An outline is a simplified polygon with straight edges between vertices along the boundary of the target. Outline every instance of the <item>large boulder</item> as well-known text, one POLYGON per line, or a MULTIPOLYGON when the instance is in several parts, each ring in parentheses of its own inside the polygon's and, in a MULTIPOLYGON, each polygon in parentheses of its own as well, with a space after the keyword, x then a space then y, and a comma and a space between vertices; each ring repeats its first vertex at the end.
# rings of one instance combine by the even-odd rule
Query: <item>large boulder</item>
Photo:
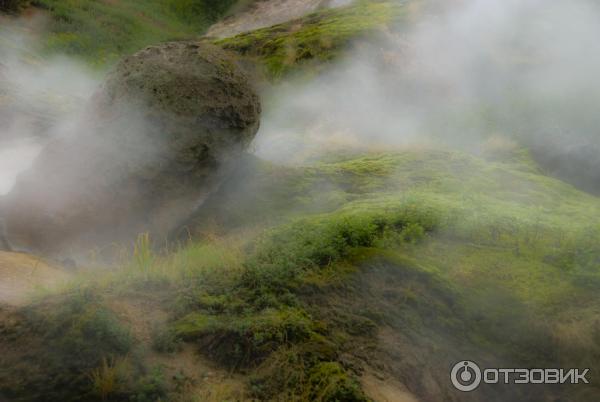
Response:
POLYGON ((83 250, 126 241, 143 232, 149 232, 159 239, 187 218, 220 183, 255 136, 259 126, 260 107, 259 100, 244 74, 232 59, 220 49, 204 43, 176 42, 149 47, 121 61, 92 99, 85 115, 65 136, 52 142, 44 148, 31 169, 20 175, 14 188, 1 202, 1 210, 5 220, 7 237, 13 248, 53 254, 83 250))

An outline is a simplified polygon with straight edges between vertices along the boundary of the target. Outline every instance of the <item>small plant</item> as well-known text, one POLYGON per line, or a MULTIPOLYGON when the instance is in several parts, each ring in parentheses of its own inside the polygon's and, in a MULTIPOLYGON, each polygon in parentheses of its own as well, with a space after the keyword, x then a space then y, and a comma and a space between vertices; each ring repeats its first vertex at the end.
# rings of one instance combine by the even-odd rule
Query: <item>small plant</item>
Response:
POLYGON ((167 392, 167 385, 166 385, 163 371, 161 367, 157 366, 152 369, 149 373, 140 379, 135 387, 134 392, 130 397, 129 400, 133 402, 157 402, 165 400, 164 398, 167 392))
POLYGON ((210 315, 199 313, 191 313, 175 323, 174 328, 176 335, 185 340, 196 340, 207 346, 212 357, 231 367, 239 367, 254 364, 263 360, 280 346, 298 342, 308 339, 313 331, 311 319, 304 310, 287 308, 289 309, 266 309, 257 314, 236 316, 210 315))
POLYGON ((91 370, 88 374, 88 376, 92 383, 94 390, 103 401, 107 400, 108 397, 118 392, 119 388, 128 380, 129 362, 127 357, 109 358, 103 357, 100 366, 91 370))
POLYGON ((309 379, 310 387, 307 389, 310 391, 309 400, 327 402, 341 401, 354 402, 364 402, 368 401, 357 382, 346 373, 339 363, 333 362, 325 362, 319 364, 313 368, 309 379))
POLYGON ((156 329, 153 335, 152 346, 156 351, 163 353, 174 353, 180 351, 182 346, 182 341, 173 331, 161 329, 156 329))
POLYGON ((155 260, 153 250, 152 252, 150 237, 148 233, 144 233, 139 235, 134 245, 133 260, 135 267, 147 277, 152 266, 155 260))

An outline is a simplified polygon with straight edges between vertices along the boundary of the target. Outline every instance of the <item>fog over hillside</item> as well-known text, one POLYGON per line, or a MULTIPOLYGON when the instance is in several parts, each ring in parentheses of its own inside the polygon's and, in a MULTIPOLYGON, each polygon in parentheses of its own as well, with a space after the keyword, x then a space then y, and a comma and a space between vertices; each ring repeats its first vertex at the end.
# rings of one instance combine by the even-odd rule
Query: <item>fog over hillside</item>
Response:
POLYGON ((167 402, 278 401, 319 402, 596 402, 600 393, 600 146, 600 45, 600 4, 592 0, 293 0, 235 1, 239 14, 216 1, 172 0, 68 1, 38 0, 20 16, 0 14, 0 401, 167 402), (470 360, 483 368, 590 368, 590 384, 482 384, 471 393, 462 392, 453 380, 452 369, 470 360), (281 20, 282 24, 222 40, 202 36, 207 25, 217 20, 216 28, 251 29, 281 20))
MULTIPOLYGON (((557 173, 592 191, 598 190, 598 178, 593 172, 600 162, 597 157, 599 116, 593 108, 600 98, 600 82, 596 74, 600 65, 600 49, 595 42, 600 30, 600 11, 594 2, 583 0, 525 1, 469 0, 447 4, 442 12, 437 7, 415 13, 418 17, 408 29, 403 25, 389 32, 374 43, 360 47, 316 80, 304 80, 276 87, 266 94, 266 109, 261 130, 255 144, 257 155, 271 160, 300 162, 308 155, 340 146, 358 149, 369 147, 378 149, 409 144, 440 143, 479 152, 490 137, 512 138, 531 148, 551 173, 557 173)), ((18 152, 25 152, 17 164, 25 166, 39 145, 29 139, 39 127, 35 117, 60 110, 67 119, 98 86, 98 77, 71 60, 59 57, 42 63, 23 62, 23 57, 31 46, 19 31, 9 26, 2 30, 5 45, 0 47, 3 65, 0 91, 16 90, 22 105, 29 103, 27 113, 20 110, 5 121, 1 141, 17 141, 18 152)), ((2 184, 5 193, 16 168, 12 157, 4 160, 2 184)), ((52 127, 58 127, 65 122, 52 121, 52 127)))
POLYGON ((584 0, 566 1, 467 0, 449 3, 444 9, 421 10, 409 30, 404 24, 390 31, 374 44, 363 46, 315 81, 300 80, 295 84, 275 88, 270 96, 278 101, 267 105, 265 118, 256 146, 258 155, 277 161, 301 161, 305 153, 311 154, 344 144, 354 148, 369 147, 380 148, 419 143, 440 143, 479 152, 490 137, 502 137, 514 139, 531 148, 548 170, 591 190, 600 189, 599 176, 580 171, 599 170, 598 150, 600 115, 594 111, 600 99, 600 81, 597 75, 600 64, 600 48, 596 43, 600 33, 600 9, 596 3, 584 0))

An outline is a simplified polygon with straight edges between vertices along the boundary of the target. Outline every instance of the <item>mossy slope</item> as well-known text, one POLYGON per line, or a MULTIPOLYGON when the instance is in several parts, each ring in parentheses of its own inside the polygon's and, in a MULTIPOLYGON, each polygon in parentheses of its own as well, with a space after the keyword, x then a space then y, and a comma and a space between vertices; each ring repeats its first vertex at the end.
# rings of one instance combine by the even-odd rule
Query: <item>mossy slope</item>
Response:
POLYGON ((355 5, 341 8, 321 10, 300 19, 219 40, 214 42, 226 49, 234 51, 257 62, 265 68, 269 78, 276 79, 301 68, 311 67, 313 72, 319 70, 323 64, 339 57, 353 40, 379 32, 393 22, 399 22, 408 15, 406 7, 396 2, 360 1, 355 5))
MULTIPOLYGON (((196 229, 206 237, 202 246, 194 243, 174 254, 161 257, 147 252, 147 241, 141 243, 131 266, 82 283, 106 296, 133 292, 151 297, 158 290, 172 295, 165 299, 165 309, 172 311, 171 323, 157 338, 156 347, 164 353, 174 353, 182 343, 195 344, 201 353, 223 367, 246 376, 249 397, 264 400, 367 400, 359 382, 364 372, 405 384, 412 393, 425 400, 465 400, 448 382, 447 369, 456 361, 467 357, 488 365, 527 367, 532 365, 592 368, 592 385, 573 388, 486 387, 471 396, 471 400, 551 400, 560 396, 593 401, 597 358, 600 354, 595 316, 600 307, 595 296, 600 285, 598 270, 599 200, 559 181, 541 175, 525 154, 492 161, 457 152, 420 149, 340 158, 304 167, 281 169, 255 160, 245 172, 248 188, 228 185, 209 203, 214 222, 196 229), (313 190, 332 200, 313 210, 309 202, 313 190), (273 219, 266 223, 260 221, 266 207, 273 219), (239 243, 235 234, 252 228, 239 243), (243 212, 231 217, 230 212, 243 205, 243 212), (246 190, 261 185, 259 195, 246 190), (214 240, 217 232, 230 240, 214 240)), ((93 339, 69 332, 69 349, 61 349, 66 359, 75 346, 95 344, 93 339)), ((41 334, 50 341, 54 320, 40 322, 41 334)), ((124 351, 100 349, 94 364, 101 364, 100 356, 120 356, 124 351)), ((3 383, 2 392, 13 389, 3 383)), ((91 381, 86 392, 94 392, 91 381)), ((76 400, 74 394, 63 400, 76 400)))
MULTIPOLYGON (((137 350, 124 322, 116 321, 105 300, 134 292, 152 299, 159 291, 169 295, 162 304, 171 312, 169 325, 157 334, 155 346, 159 353, 177 353, 183 343, 196 345, 200 353, 222 367, 245 376, 249 397, 260 400, 366 401, 359 378, 366 372, 404 383, 410 391, 423 400, 465 401, 448 383, 448 368, 459 359, 472 359, 491 366, 591 367, 592 385, 575 388, 486 387, 466 397, 472 400, 594 400, 598 392, 599 327, 596 318, 600 305, 595 296, 600 289, 600 200, 556 179, 545 177, 523 149, 487 159, 449 150, 407 149, 392 152, 334 157, 303 167, 281 167, 251 157, 177 236, 192 234, 192 242, 173 254, 158 255, 149 250, 149 241, 142 236, 133 259, 121 268, 81 279, 78 291, 94 295, 50 314, 40 303, 10 314, 11 325, 0 331, 0 350, 12 350, 26 335, 37 354, 29 355, 23 365, 12 364, 23 355, 8 355, 0 375, 0 393, 22 400, 43 400, 42 393, 60 391, 59 400, 156 400, 160 397, 178 401, 195 399, 172 384, 163 388, 135 356, 149 351, 137 350), (108 393, 101 393, 93 379, 107 360, 130 357, 135 375, 108 393), (44 385, 49 376, 65 380, 44 385), (75 354, 74 366, 63 366, 75 354)), ((313 14, 305 19, 223 40, 218 43, 262 63, 273 78, 293 71, 297 66, 330 60, 352 39, 405 15, 389 2, 359 2, 357 6, 313 14)), ((89 55, 102 61, 141 45, 145 34, 121 47, 105 47, 105 41, 89 55)), ((186 22, 179 22, 159 32, 152 40, 188 34, 186 22)), ((78 41, 86 35, 75 35, 73 53, 80 52, 78 41)))

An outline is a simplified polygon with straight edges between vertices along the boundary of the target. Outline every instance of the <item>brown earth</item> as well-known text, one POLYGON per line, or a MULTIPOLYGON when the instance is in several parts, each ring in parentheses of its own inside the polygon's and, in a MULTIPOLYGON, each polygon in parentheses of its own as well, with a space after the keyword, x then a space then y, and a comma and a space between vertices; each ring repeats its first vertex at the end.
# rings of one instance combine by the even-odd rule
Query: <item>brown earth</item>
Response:
POLYGON ((131 296, 115 299, 108 305, 131 330, 133 335, 145 351, 144 362, 147 367, 160 367, 171 384, 173 395, 170 396, 175 400, 181 395, 208 402, 230 400, 241 401, 246 400, 246 389, 244 377, 239 374, 233 374, 202 357, 197 347, 190 344, 183 344, 178 351, 171 353, 160 353, 153 350, 153 340, 156 330, 167 326, 167 322, 169 315, 160 301, 168 296, 157 295, 152 299, 142 294, 138 296, 131 296))
POLYGON ((45 288, 55 286, 67 280, 69 276, 65 271, 49 264, 40 258, 22 253, 0 252, 0 304, 15 305, 19 305, 24 303, 28 300, 28 296, 38 288, 45 288))

